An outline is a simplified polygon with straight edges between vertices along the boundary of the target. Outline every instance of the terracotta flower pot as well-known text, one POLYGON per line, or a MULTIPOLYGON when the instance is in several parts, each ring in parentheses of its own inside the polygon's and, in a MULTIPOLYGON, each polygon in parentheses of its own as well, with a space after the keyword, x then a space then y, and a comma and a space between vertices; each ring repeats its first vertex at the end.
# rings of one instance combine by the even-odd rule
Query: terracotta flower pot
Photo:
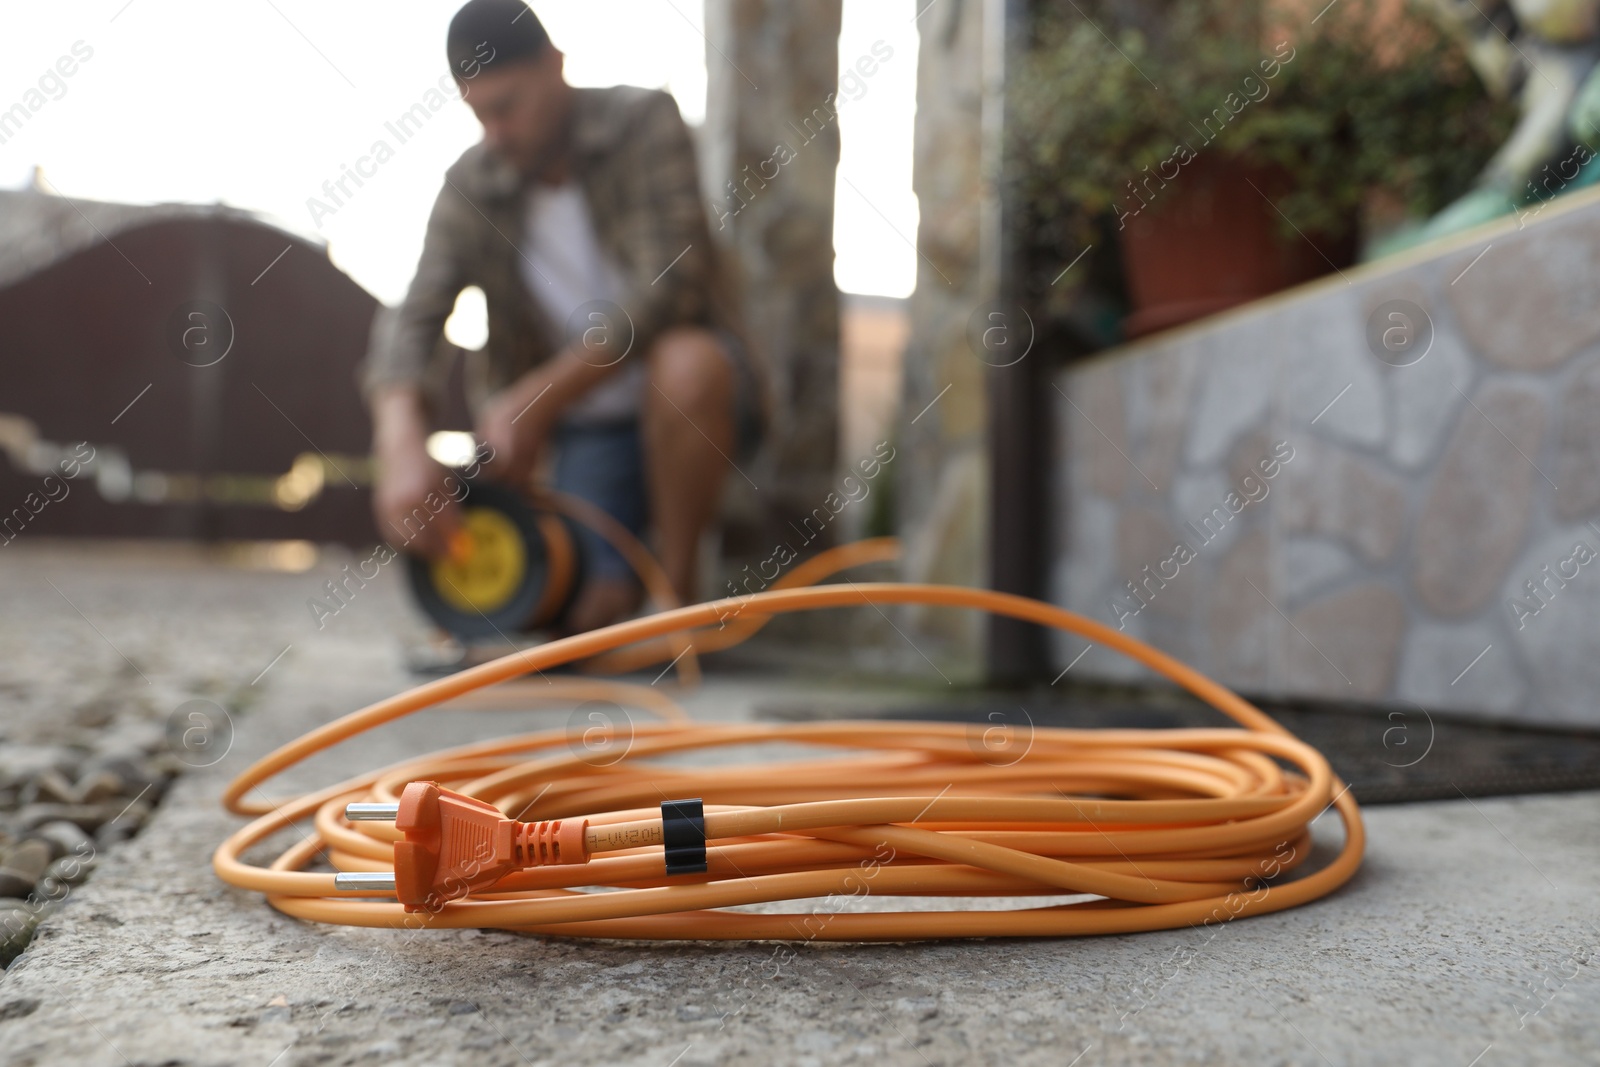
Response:
POLYGON ((1136 337, 1187 323, 1323 275, 1355 261, 1355 225, 1344 234, 1281 235, 1282 219, 1274 205, 1290 186, 1285 175, 1276 169, 1202 153, 1162 186, 1158 178, 1147 182, 1143 201, 1130 192, 1119 209, 1123 226, 1120 236, 1124 275, 1133 310, 1123 323, 1126 336, 1136 337))

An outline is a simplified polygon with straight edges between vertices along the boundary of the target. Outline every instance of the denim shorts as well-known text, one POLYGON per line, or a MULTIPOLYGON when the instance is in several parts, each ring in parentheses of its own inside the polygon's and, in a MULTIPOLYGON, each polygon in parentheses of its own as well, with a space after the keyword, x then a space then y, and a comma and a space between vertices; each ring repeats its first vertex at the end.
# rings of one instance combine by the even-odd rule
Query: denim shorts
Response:
MULTIPOLYGON (((586 500, 605 511, 643 541, 650 519, 648 486, 639 421, 635 418, 604 423, 561 423, 555 433, 554 489, 586 500)), ((759 446, 765 430, 759 387, 748 353, 736 336, 722 331, 718 336, 734 370, 735 463, 747 461, 759 446)), ((579 536, 587 578, 628 579, 636 576, 624 557, 596 533, 579 523, 579 536)))

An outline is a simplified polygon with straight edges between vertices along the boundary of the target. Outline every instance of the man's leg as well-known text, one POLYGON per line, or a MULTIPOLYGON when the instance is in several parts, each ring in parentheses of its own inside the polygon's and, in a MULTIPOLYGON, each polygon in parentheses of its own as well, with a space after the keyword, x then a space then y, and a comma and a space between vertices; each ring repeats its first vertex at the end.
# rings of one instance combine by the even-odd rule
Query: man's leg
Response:
POLYGON ((679 327, 660 335, 648 354, 649 381, 644 397, 642 424, 651 513, 661 563, 677 595, 685 604, 698 601, 697 574, 699 536, 713 519, 735 447, 734 367, 716 334, 703 328, 679 327))
POLYGON ((628 618, 638 609, 641 599, 641 591, 637 581, 627 577, 600 576, 587 579, 566 615, 564 629, 574 634, 600 628, 628 618))
MULTIPOLYGON (((554 487, 592 503, 641 538, 645 533, 648 488, 643 468, 641 435, 638 425, 568 426, 558 431, 558 453, 554 473, 554 487)), ((642 592, 631 568, 623 557, 598 535, 581 526, 578 532, 587 560, 585 580, 563 622, 569 632, 583 632, 613 623, 634 613, 640 601, 642 592)))

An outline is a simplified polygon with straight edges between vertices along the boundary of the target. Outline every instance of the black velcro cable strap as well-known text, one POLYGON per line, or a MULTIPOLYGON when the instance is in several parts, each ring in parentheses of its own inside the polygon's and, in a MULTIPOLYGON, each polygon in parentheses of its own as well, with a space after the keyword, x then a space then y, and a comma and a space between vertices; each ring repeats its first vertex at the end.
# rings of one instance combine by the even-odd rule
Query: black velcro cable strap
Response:
POLYGON ((666 870, 668 876, 707 872, 707 855, 703 804, 700 798, 661 802, 661 811, 666 870))

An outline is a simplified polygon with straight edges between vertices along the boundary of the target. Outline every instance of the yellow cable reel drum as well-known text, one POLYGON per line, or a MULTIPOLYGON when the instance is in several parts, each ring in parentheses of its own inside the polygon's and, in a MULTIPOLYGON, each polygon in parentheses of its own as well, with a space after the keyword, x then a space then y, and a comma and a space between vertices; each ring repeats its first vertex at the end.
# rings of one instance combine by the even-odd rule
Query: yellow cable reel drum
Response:
POLYGON ((414 598, 426 614, 445 631, 463 641, 504 638, 558 624, 582 584, 582 558, 575 530, 565 518, 539 508, 517 492, 495 484, 471 482, 460 506, 460 526, 452 538, 447 555, 435 561, 411 556, 408 571, 414 598))

